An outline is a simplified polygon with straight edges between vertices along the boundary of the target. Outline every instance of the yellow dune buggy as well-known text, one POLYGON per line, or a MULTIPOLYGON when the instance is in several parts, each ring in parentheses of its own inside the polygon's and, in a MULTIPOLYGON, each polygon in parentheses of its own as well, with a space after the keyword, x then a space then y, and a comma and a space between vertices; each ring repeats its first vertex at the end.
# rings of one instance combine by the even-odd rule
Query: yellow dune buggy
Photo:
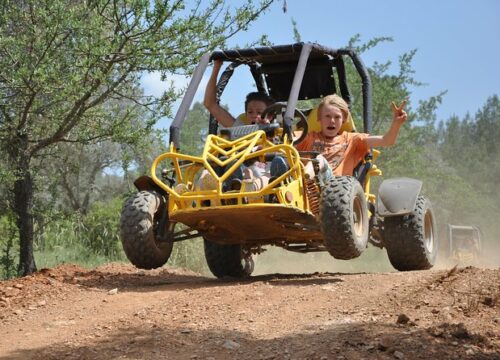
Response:
MULTIPOLYGON (((373 163, 379 152, 372 150, 355 170, 354 176, 333 177, 323 185, 305 175, 304 164, 308 161, 315 162, 315 153, 299 153, 293 145, 302 140, 310 127, 314 126, 310 119, 312 114, 297 108, 298 100, 319 99, 328 94, 339 93, 350 105, 351 101, 344 61, 349 58, 361 78, 363 99, 363 124, 365 132, 370 133, 372 92, 369 74, 358 55, 350 49, 332 49, 313 43, 299 43, 289 45, 219 51, 203 55, 170 128, 170 151, 159 156, 153 163, 150 176, 142 176, 134 182, 139 191, 125 202, 121 218, 121 239, 127 257, 137 267, 147 269, 160 267, 167 262, 175 242, 203 236, 207 263, 214 276, 248 276, 254 269, 253 256, 265 250, 265 246, 272 245, 296 252, 328 251, 334 258, 348 260, 359 256, 369 243, 381 248, 385 247, 392 265, 399 270, 417 270, 431 268, 436 258, 437 244, 433 214, 430 202, 420 194, 422 183, 418 180, 403 178, 385 180, 379 188, 378 197, 370 193, 370 178, 382 173, 373 163), (266 111, 277 115, 276 120, 266 125, 249 125, 220 129, 213 116, 209 120, 209 132, 201 156, 192 156, 181 153, 180 130, 209 61, 217 59, 230 63, 218 81, 218 100, 236 67, 243 65, 249 68, 258 90, 268 93, 276 100, 266 111), (235 188, 226 185, 238 170, 255 162, 268 163, 278 156, 286 160, 288 170, 272 178, 266 186, 256 190, 245 185, 235 188), (202 190, 198 184, 203 173, 210 174, 214 187, 202 190), (301 138, 294 139, 294 131, 297 127, 303 129, 301 138)), ((355 131, 355 125, 351 122, 344 125, 343 131, 355 131)))
POLYGON ((454 262, 457 262, 462 265, 469 265, 477 263, 481 255, 482 247, 482 234, 481 230, 478 226, 456 225, 448 224, 448 240, 447 247, 448 259, 454 262))

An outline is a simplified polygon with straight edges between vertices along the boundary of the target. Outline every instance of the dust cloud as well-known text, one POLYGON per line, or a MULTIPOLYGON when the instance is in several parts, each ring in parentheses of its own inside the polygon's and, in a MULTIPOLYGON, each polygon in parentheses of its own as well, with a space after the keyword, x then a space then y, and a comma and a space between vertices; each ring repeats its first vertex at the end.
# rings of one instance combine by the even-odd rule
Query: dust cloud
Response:
POLYGON ((296 274, 322 272, 339 273, 388 272, 395 271, 388 260, 386 252, 374 247, 370 247, 358 258, 350 260, 339 260, 332 257, 326 252, 309 253, 305 254, 292 252, 274 246, 268 247, 265 252, 255 257, 255 270, 252 275, 276 273, 296 274))
MULTIPOLYGON (((267 247, 266 251, 254 257, 255 261, 255 269, 252 275, 258 275, 276 273, 297 274, 321 272, 340 273, 368 273, 397 272, 390 263, 385 249, 379 249, 370 245, 358 258, 350 260, 339 260, 332 257, 326 252, 310 253, 304 254, 288 251, 278 247, 267 247)), ((460 267, 472 266, 480 268, 484 268, 495 269, 500 267, 500 243, 485 239, 483 250, 479 257, 467 262, 459 262, 450 258, 442 251, 438 251, 438 255, 434 269, 449 269, 457 265, 460 267)))

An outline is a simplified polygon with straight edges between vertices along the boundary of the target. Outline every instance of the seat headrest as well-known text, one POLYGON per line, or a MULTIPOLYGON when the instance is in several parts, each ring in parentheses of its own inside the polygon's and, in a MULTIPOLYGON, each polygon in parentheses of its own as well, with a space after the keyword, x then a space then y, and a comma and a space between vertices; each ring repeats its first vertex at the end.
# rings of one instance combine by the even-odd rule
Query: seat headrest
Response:
POLYGON ((241 121, 242 123, 246 125, 250 125, 252 124, 247 118, 246 113, 241 113, 237 118, 237 120, 241 121))

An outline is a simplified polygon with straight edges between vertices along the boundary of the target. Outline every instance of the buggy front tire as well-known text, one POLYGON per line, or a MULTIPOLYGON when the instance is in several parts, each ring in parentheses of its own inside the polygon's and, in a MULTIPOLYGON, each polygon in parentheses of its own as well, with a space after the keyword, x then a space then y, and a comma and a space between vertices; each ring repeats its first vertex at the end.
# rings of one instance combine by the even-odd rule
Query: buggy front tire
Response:
POLYGON ((356 178, 349 176, 337 176, 327 180, 322 189, 321 194, 320 213, 321 229, 324 239, 324 244, 329 253, 335 258, 345 260, 352 259, 360 256, 367 246, 369 222, 368 215, 367 202, 363 189, 356 178))
POLYGON ((245 256, 241 245, 230 245, 218 244, 209 240, 204 238, 204 251, 207 264, 212 274, 218 278, 231 277, 240 278, 250 276, 254 269, 254 263, 251 254, 245 256))
POLYGON ((158 228, 162 214, 165 209, 166 204, 164 199, 156 192, 152 191, 140 191, 129 198, 123 206, 120 223, 120 236, 125 254, 132 264, 141 269, 151 269, 163 266, 168 260, 171 254, 173 246, 173 241, 160 241, 157 236, 158 228))
POLYGON ((431 204, 429 200, 422 196, 418 196, 414 210, 409 214, 402 216, 386 217, 384 221, 384 242, 390 262, 394 268, 400 271, 425 270, 430 268, 434 265, 437 253, 438 244, 437 242, 435 222, 431 204))

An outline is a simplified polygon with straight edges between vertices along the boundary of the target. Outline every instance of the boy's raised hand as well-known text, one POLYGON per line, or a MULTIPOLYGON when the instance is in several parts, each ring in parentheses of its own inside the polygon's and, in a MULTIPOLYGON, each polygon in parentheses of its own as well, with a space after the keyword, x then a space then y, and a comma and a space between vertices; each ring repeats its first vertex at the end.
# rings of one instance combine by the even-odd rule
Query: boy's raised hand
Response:
POLYGON ((398 106, 393 100, 391 106, 393 113, 393 121, 399 123, 397 124, 402 125, 407 119, 407 114, 404 108, 407 103, 408 99, 404 99, 399 106, 398 106))
POLYGON ((218 59, 213 61, 213 65, 214 69, 220 69, 222 67, 223 61, 220 59, 218 59))

